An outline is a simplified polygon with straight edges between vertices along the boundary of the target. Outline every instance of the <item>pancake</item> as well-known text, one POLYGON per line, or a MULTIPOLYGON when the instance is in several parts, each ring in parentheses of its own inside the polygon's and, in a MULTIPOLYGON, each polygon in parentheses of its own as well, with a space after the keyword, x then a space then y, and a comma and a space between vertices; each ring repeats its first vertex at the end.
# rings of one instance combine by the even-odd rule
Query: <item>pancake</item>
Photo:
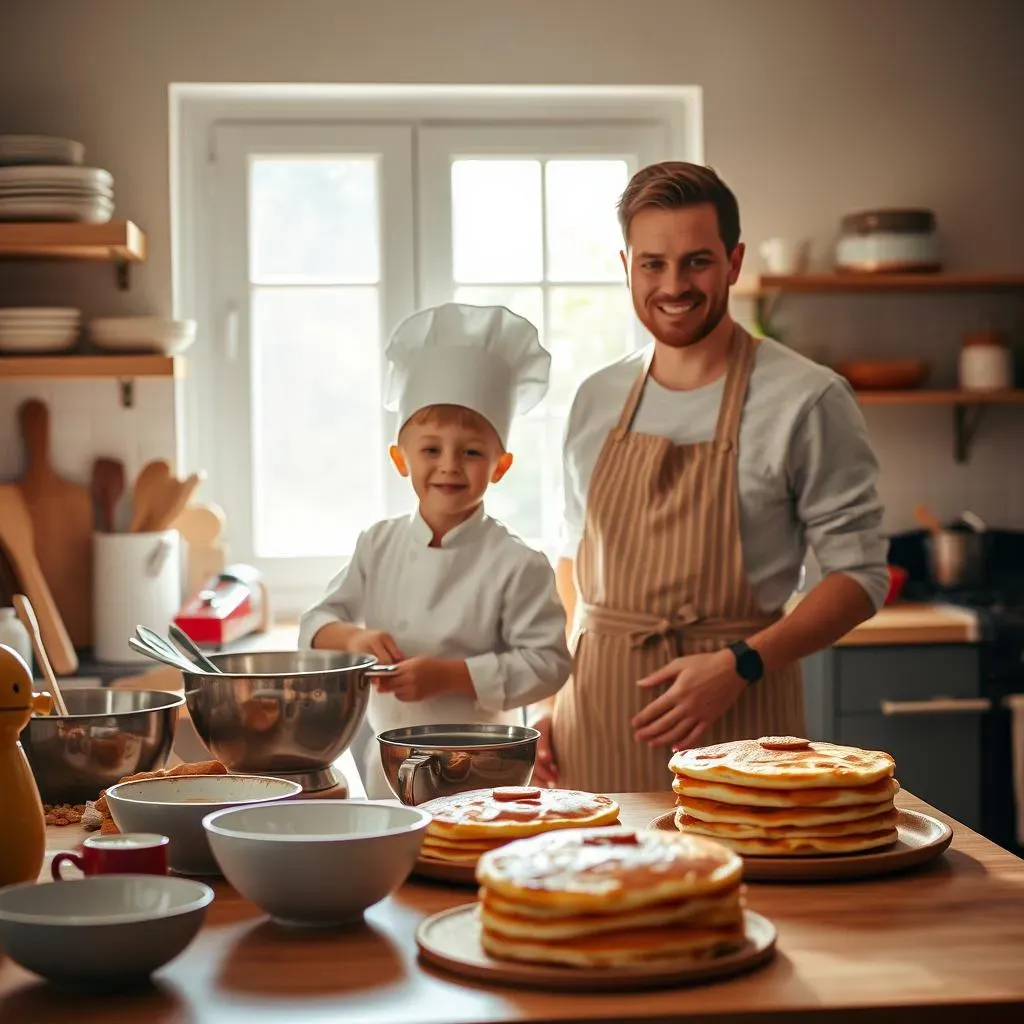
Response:
POLYGON ((863 819, 806 826, 785 826, 773 828, 729 822, 711 822, 699 820, 687 813, 686 808, 679 808, 675 814, 676 828, 683 832, 709 836, 716 839, 764 839, 768 840, 816 838, 863 835, 895 828, 898 812, 893 809, 863 819))
POLYGON ((530 787, 502 787, 470 791, 427 801, 419 807, 431 814, 432 820, 427 828, 427 835, 450 840, 477 839, 510 841, 557 829, 594 827, 610 824, 618 820, 619 806, 608 797, 579 791, 530 787))
POLYGON ((519 841, 482 855, 475 875, 483 888, 519 905, 558 909, 562 914, 613 913, 727 891, 739 884, 743 861, 721 844, 699 836, 676 832, 627 830, 617 827, 561 830, 519 841))
POLYGON ((804 828, 841 822, 856 822, 892 811, 893 801, 829 808, 808 808, 746 807, 738 804, 722 803, 685 796, 678 796, 676 804, 691 817, 700 821, 715 823, 727 823, 752 827, 760 830, 784 827, 804 828))
POLYGON ((495 958, 576 967, 620 967, 644 965, 656 966, 683 965, 706 960, 738 949, 744 942, 743 925, 739 924, 731 927, 714 929, 644 928, 545 942, 534 939, 518 939, 496 934, 484 928, 481 934, 481 943, 485 951, 495 958))
POLYGON ((772 790, 788 790, 863 787, 892 776, 895 766, 893 758, 887 753, 791 737, 763 737, 724 743, 677 752, 670 760, 669 767, 676 775, 749 788, 772 790))
POLYGON ((890 845, 899 839, 896 827, 882 831, 858 835, 840 836, 766 839, 762 838, 733 839, 716 837, 715 841, 743 856, 754 857, 762 856, 779 857, 819 856, 860 853, 890 845))
POLYGON ((833 808, 871 804, 890 804, 900 788, 898 781, 891 776, 863 786, 836 788, 774 789, 740 786, 677 775, 672 786, 674 792, 687 800, 691 798, 738 805, 748 809, 764 807, 791 808, 833 808))

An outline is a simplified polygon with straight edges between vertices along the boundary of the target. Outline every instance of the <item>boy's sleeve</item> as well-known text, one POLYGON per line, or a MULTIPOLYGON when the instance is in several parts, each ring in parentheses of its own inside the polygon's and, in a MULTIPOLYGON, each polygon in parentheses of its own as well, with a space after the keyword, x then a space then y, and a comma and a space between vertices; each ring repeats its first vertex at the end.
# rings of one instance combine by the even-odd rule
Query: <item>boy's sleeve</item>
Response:
POLYGON ((312 647, 313 638, 324 626, 337 621, 358 625, 363 623, 368 539, 364 532, 357 541, 353 555, 349 562, 330 582, 324 598, 305 612, 300 620, 298 648, 307 649, 312 647))
POLYGON ((504 596, 502 620, 502 638, 507 649, 500 653, 489 653, 468 658, 467 663, 481 709, 489 711, 511 710, 536 702, 555 693, 565 683, 571 672, 571 660, 566 642, 566 617, 556 589, 554 573, 546 557, 538 552, 531 551, 507 583, 504 596))

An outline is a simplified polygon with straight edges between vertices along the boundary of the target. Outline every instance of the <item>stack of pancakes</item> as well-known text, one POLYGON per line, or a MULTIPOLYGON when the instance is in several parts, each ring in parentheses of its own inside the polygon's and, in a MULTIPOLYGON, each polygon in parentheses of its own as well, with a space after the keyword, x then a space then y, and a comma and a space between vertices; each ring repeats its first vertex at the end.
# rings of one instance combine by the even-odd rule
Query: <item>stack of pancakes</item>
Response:
POLYGON ((419 807, 432 815, 419 857, 426 861, 474 868, 481 855, 515 840, 547 831, 608 825, 618 822, 619 806, 608 797, 578 791, 529 787, 501 787, 465 792, 425 802, 419 807))
POLYGON ((854 853, 889 845, 897 840, 897 814, 893 802, 900 785, 893 777, 894 759, 886 753, 790 737, 764 737, 681 751, 675 754, 668 765, 675 774, 673 789, 676 794, 675 826, 681 832, 708 836, 746 856, 798 856, 854 853))
POLYGON ((498 959, 575 967, 679 967, 734 951, 744 943, 742 859, 718 843, 697 836, 666 832, 602 828, 556 832, 518 841, 483 856, 475 873, 480 884, 481 943, 487 953, 498 959))

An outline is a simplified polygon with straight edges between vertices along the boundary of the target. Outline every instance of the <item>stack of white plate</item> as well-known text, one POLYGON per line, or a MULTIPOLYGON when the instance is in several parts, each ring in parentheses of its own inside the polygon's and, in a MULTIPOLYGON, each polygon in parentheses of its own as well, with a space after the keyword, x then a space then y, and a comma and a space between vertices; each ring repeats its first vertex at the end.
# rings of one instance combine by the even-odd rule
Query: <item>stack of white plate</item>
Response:
POLYGON ((0 166, 0 221, 73 221, 91 223, 107 223, 114 211, 113 178, 108 171, 96 168, 50 165, 0 166))
POLYGON ((88 330, 90 339, 96 347, 109 351, 157 353, 167 355, 176 355, 185 351, 195 341, 197 324, 195 320, 177 320, 153 316, 117 317, 92 319, 89 323, 88 330))
POLYGON ((81 165, 84 158, 84 147, 82 143, 67 139, 37 135, 0 135, 0 165, 81 165))
POLYGON ((81 310, 73 308, 11 307, 0 309, 0 352, 30 354, 62 351, 73 347, 78 339, 81 321, 81 310))

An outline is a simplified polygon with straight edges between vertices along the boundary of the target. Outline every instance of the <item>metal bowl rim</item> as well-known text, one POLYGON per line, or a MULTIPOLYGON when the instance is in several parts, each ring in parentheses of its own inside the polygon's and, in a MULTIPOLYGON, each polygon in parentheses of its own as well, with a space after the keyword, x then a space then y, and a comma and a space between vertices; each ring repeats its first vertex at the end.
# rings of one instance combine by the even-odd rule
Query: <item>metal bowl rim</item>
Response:
MULTIPOLYGON (((405 748, 435 752, 446 752, 457 751, 469 753, 499 749, 506 749, 513 746, 535 742, 540 738, 540 732, 532 727, 522 726, 514 726, 522 729, 530 735, 487 743, 473 744, 471 746, 461 747, 448 744, 444 745, 431 744, 429 740, 421 741, 415 739, 400 741, 389 737, 389 733, 408 732, 408 727, 388 730, 377 734, 376 738, 381 745, 393 748, 405 748)), ((437 729, 447 728, 458 729, 463 725, 444 726, 438 725, 437 729)))
POLYGON ((89 687, 70 691, 73 692, 86 692, 97 691, 119 693, 136 693, 159 694, 168 698, 168 703, 157 707, 145 708, 139 708, 123 711, 108 711, 78 714, 60 715, 56 714, 40 715, 33 715, 31 722, 59 721, 61 722, 91 719, 112 718, 138 714, 150 714, 180 708, 186 703, 184 694, 173 693, 169 691, 151 690, 120 690, 108 687, 89 687))
MULTIPOLYGON (((371 655, 365 655, 366 663, 336 668, 328 668, 302 671, 296 670, 285 672, 235 673, 221 671, 215 673, 205 672, 197 667, 196 671, 182 674, 197 678, 202 681, 217 680, 221 678, 235 680, 301 678, 370 670, 379 660, 371 655)), ((206 655, 215 665, 222 659, 248 655, 293 655, 301 652, 293 650, 255 650, 206 655)), ((325 654, 339 654, 344 652, 321 650, 325 654)))

